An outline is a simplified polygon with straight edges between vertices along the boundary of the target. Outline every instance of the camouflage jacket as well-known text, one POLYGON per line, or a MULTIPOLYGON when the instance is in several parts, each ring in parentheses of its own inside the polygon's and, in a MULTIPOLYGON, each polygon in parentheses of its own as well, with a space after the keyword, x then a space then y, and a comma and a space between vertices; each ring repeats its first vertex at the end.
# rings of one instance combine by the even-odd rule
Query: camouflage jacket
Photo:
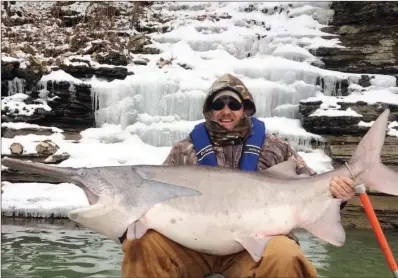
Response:
MULTIPOLYGON (((279 163, 292 159, 296 162, 296 173, 299 174, 314 175, 317 173, 307 166, 304 160, 292 149, 288 143, 277 137, 268 134, 261 151, 257 171, 265 170, 279 163)), ((193 144, 191 140, 188 138, 179 142, 173 146, 168 156, 163 164, 166 165, 194 165, 198 162, 193 144)), ((219 167, 235 168, 239 168, 239 163, 243 145, 229 145, 223 147, 213 146, 216 156, 219 167)))

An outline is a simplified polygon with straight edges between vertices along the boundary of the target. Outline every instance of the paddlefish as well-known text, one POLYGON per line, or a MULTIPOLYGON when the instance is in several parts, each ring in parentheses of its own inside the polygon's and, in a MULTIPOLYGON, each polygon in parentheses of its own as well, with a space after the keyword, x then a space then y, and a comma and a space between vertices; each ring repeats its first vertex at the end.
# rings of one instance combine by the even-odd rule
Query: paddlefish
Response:
POLYGON ((378 118, 359 143, 347 166, 314 176, 301 177, 296 174, 294 162, 290 160, 276 165, 264 171, 256 172, 220 167, 192 165, 177 166, 165 165, 132 165, 86 168, 65 168, 7 158, 2 159, 2 164, 7 167, 26 172, 54 177, 61 181, 73 183, 83 189, 90 205, 70 211, 67 215, 70 219, 119 243, 119 239, 125 232, 128 240, 141 238, 149 229, 153 229, 181 245, 200 252, 217 255, 226 255, 247 250, 255 261, 259 261, 269 240, 275 235, 286 234, 298 228, 304 229, 330 244, 342 247, 345 241, 345 231, 341 223, 340 210, 341 200, 333 197, 328 185, 333 176, 344 176, 353 178, 356 183, 363 183, 367 188, 398 196, 398 173, 383 165, 380 158, 380 153, 383 146, 390 112, 387 108, 378 118))

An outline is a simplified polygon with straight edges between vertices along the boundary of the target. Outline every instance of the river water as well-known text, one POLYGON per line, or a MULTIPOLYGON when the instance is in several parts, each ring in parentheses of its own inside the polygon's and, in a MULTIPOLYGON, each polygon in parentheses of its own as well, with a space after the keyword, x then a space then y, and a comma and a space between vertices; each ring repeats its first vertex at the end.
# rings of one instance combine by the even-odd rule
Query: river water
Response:
MULTIPOLYGON (((47 221, 12 221, 3 217, 2 222, 1 247, 1 277, 55 277, 120 277, 120 267, 123 254, 119 245, 90 230, 80 228, 68 221, 61 223, 51 223, 47 221)), ((304 251, 307 256, 316 267, 321 277, 392 277, 375 237, 372 231, 352 230, 347 230, 347 238, 345 246, 341 248, 337 248, 324 242, 305 232, 299 231, 297 235, 304 251)), ((396 258, 398 258, 398 231, 386 232, 388 241, 396 258)))

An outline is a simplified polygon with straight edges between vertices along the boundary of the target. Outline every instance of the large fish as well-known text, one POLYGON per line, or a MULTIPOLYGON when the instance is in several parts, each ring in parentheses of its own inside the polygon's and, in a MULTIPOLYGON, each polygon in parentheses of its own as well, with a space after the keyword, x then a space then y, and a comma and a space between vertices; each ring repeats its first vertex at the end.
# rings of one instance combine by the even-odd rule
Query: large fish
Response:
MULTIPOLYGON (((340 200, 333 198, 329 189, 330 179, 334 176, 344 176, 351 177, 349 170, 345 167, 315 176, 298 178, 295 172, 295 164, 290 161, 279 164, 263 172, 246 172, 234 169, 207 166, 167 166, 155 165, 123 166, 88 168, 63 168, 5 158, 1 160, 4 166, 32 173, 55 177, 63 181, 73 183, 83 188, 91 205, 71 211, 67 216, 72 220, 118 242, 127 229, 127 239, 139 238, 149 229, 153 229, 178 243, 192 249, 211 254, 222 255, 231 254, 246 249, 257 262, 260 258, 268 241, 274 235, 285 234, 296 228, 303 228, 327 242, 336 246, 342 246, 345 240, 345 232, 340 221, 340 200)), ((356 181, 364 184, 369 188, 398 196, 398 174, 382 164, 380 160, 380 154, 384 141, 388 120, 389 110, 385 110, 379 117, 361 141, 348 164, 356 181)))

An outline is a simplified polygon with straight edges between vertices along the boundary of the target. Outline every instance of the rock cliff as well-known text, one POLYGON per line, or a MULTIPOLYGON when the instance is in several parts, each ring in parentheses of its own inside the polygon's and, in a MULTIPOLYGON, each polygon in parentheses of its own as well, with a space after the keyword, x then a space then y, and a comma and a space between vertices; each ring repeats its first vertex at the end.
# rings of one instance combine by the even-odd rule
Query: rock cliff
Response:
POLYGON ((397 19, 398 9, 398 2, 394 1, 369 2, 361 1, 337 1, 332 3, 331 7, 334 11, 334 15, 329 27, 323 29, 326 32, 339 35, 343 48, 319 48, 314 51, 317 56, 325 63, 325 68, 344 72, 359 73, 367 72, 377 74, 398 75, 398 23, 397 19))
MULTIPOLYGON (((387 2, 359 2, 342 1, 332 2, 331 7, 334 11, 334 15, 328 27, 323 29, 326 32, 338 35, 342 48, 318 48, 312 52, 324 63, 324 68, 337 71, 360 74, 367 73, 358 84, 361 91, 371 86, 372 74, 379 74, 388 75, 396 78, 395 86, 398 87, 398 2, 393 1, 387 2)), ((306 130, 323 136, 326 140, 326 152, 333 160, 333 166, 339 167, 349 160, 361 138, 370 127, 359 122, 370 122, 375 120, 382 110, 389 108, 391 112, 389 120, 398 121, 398 105, 380 102, 370 104, 362 101, 350 103, 336 101, 341 110, 351 109, 362 117, 344 116, 329 117, 321 116, 309 116, 322 106, 322 101, 301 101, 299 111, 302 116, 302 124, 306 130)), ((373 192, 371 199, 378 215, 383 228, 397 228, 398 197, 375 196, 379 194, 373 192)), ((355 197, 342 212, 344 225, 358 227, 370 227, 359 199, 355 197)), ((389 167, 398 172, 398 136, 387 136, 382 151, 381 160, 389 167)))

